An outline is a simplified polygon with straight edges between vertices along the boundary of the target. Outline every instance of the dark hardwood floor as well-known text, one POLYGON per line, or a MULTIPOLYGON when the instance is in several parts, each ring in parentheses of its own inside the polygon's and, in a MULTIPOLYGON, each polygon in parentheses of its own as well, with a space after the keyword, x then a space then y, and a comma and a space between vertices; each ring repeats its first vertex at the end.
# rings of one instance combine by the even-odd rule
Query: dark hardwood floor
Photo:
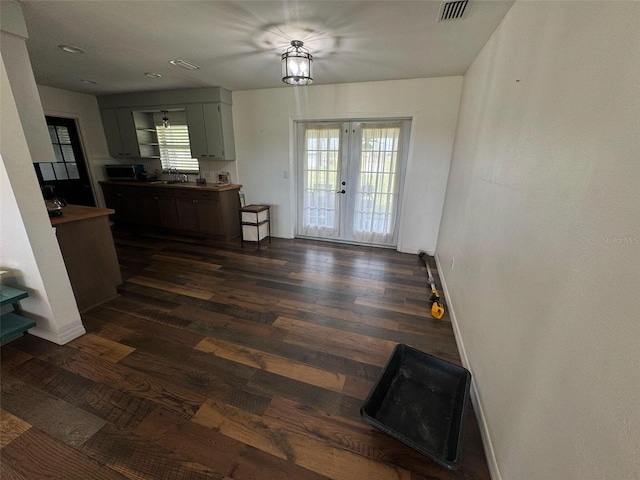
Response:
POLYGON ((460 363, 448 315, 441 320, 432 320, 424 266, 417 256, 381 249, 298 240, 275 239, 258 251, 252 246, 221 245, 116 231, 115 238, 124 280, 120 297, 82 315, 88 333, 62 347, 29 335, 2 347, 2 371, 0 476, 4 479, 281 479, 311 480, 327 478, 348 480, 403 479, 489 479, 475 414, 469 410, 460 469, 453 473, 361 421, 358 410, 396 343, 405 343, 455 363, 460 363))

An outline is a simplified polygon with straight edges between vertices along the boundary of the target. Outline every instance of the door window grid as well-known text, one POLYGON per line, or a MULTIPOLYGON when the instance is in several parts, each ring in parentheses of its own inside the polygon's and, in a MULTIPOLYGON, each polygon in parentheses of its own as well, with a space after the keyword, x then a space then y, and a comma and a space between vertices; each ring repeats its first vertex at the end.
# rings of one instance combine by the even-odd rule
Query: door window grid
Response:
POLYGON ((43 181, 79 179, 80 177, 69 133, 68 128, 64 126, 55 126, 49 125, 48 128, 55 156, 55 162, 39 162, 36 164, 40 171, 43 181))
POLYGON ((305 130, 304 145, 305 171, 304 175, 303 222, 303 234, 314 236, 325 237, 338 236, 338 226, 336 220, 336 213, 339 203, 336 193, 338 186, 340 159, 340 134, 341 128, 337 126, 308 126, 305 130))

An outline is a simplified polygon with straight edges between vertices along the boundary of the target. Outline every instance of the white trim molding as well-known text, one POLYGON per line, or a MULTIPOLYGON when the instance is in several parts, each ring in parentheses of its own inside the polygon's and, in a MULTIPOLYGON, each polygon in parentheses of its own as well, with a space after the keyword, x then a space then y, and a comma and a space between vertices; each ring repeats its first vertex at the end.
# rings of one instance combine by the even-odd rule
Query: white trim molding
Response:
POLYGON ((457 347, 464 367, 468 369, 472 375, 472 379, 470 393, 472 403, 478 422, 490 475, 493 480, 502 480, 497 461, 484 411, 482 407, 481 397, 477 383, 465 349, 454 310, 452 300, 449 293, 444 275, 444 270, 441 265, 438 255, 436 253, 434 256, 447 307, 448 307, 457 347))
POLYGON ((29 333, 37 337, 50 341, 59 345, 63 345, 85 334, 86 331, 82 323, 79 320, 77 323, 73 323, 66 326, 61 331, 56 333, 49 330, 43 329, 37 326, 28 330, 29 333))

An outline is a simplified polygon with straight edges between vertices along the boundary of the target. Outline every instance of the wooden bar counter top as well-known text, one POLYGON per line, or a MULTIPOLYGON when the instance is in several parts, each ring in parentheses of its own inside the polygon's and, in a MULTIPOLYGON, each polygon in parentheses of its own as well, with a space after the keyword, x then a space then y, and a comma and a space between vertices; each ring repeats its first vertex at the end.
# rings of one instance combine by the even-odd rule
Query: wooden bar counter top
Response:
POLYGON ((66 223, 84 220, 103 216, 107 216, 115 213, 115 210, 77 205, 68 205, 63 208, 63 216, 51 217, 51 222, 52 226, 57 226, 66 223))

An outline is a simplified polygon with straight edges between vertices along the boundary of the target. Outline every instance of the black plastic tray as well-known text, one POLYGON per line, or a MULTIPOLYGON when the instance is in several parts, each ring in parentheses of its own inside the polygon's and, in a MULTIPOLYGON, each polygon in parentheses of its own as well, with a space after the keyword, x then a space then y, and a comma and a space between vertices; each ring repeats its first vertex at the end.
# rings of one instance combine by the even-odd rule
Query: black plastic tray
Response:
POLYGON ((380 376, 361 409, 361 415, 365 421, 449 469, 456 469, 461 453, 464 422, 468 406, 471 375, 466 369, 415 349, 406 345, 399 344, 395 348, 380 376))

